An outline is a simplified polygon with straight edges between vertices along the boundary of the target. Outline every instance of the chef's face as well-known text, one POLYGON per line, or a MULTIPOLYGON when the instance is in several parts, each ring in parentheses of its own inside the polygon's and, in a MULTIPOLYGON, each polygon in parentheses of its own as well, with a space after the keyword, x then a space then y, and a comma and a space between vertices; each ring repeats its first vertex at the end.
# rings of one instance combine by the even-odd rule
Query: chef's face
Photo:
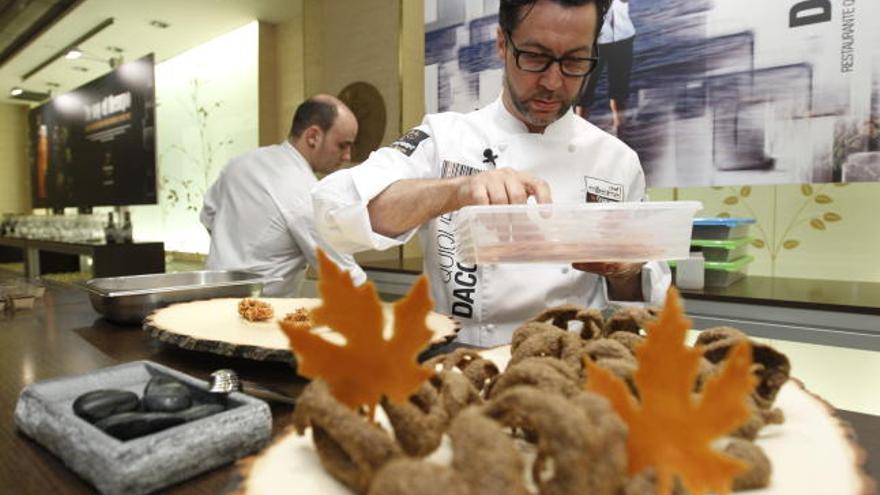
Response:
POLYGON ((503 101, 507 109, 526 125, 531 132, 543 132, 544 128, 568 112, 579 96, 584 77, 568 76, 562 73, 559 63, 553 62, 544 72, 529 72, 517 67, 516 50, 550 55, 554 57, 590 57, 593 53, 593 44, 596 32, 597 10, 594 2, 577 7, 567 7, 548 0, 539 0, 531 7, 524 7, 522 12, 528 12, 508 38, 500 27, 498 28, 496 49, 505 64, 503 101))
POLYGON ((319 134, 314 155, 314 168, 316 172, 327 173, 335 171, 342 163, 351 161, 352 147, 358 131, 357 120, 351 112, 346 109, 340 111, 333 125, 330 129, 319 134))

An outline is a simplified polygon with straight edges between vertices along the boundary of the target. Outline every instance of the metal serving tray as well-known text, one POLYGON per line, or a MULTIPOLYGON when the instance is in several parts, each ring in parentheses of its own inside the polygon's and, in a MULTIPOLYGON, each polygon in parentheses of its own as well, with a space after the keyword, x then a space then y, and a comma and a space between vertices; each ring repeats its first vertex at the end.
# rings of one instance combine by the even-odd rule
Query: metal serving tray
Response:
POLYGON ((91 304, 95 310, 109 320, 119 323, 138 324, 153 310, 174 303, 205 299, 232 297, 254 297, 260 295, 265 284, 282 281, 277 277, 265 277, 257 273, 242 271, 195 271, 191 272, 168 273, 117 277, 100 278, 89 280, 85 286, 89 293, 91 304))

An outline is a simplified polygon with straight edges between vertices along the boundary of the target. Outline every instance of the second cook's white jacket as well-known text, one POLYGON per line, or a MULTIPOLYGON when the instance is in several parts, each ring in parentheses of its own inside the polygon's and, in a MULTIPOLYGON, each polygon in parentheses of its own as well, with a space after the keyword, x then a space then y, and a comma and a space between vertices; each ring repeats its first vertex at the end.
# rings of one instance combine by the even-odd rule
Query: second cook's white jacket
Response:
POLYGON ((309 191, 318 182, 307 160, 286 140, 280 144, 259 148, 232 159, 206 193, 200 220, 211 234, 211 244, 206 266, 208 270, 246 270, 270 277, 279 277, 283 281, 266 285, 262 295, 269 297, 297 297, 307 265, 317 266, 316 250, 319 246, 341 267, 349 271, 356 284, 361 284, 367 277, 352 257, 338 254, 320 238, 314 225, 314 215, 309 191))
MULTIPOLYGON (((391 145, 376 151, 363 164, 328 175, 312 190, 317 226, 325 240, 346 253, 370 249, 382 250, 405 243, 416 229, 393 239, 373 232, 367 208, 368 202, 392 183, 401 179, 434 178, 477 173, 494 167, 485 157, 486 149, 491 150, 495 167, 507 167, 527 172, 549 182, 554 203, 594 201, 642 201, 645 194, 644 175, 635 152, 621 142, 570 111, 539 134, 529 133, 525 125, 508 112, 500 99, 477 111, 465 114, 451 112, 426 116, 422 124, 391 145)), ((508 344, 514 329, 547 307, 567 303, 603 308, 609 301, 603 277, 571 268, 570 264, 515 264, 469 265, 460 262, 455 255, 456 236, 452 229, 453 212, 431 220, 419 228, 424 254, 424 271, 428 275, 436 311, 452 316, 462 323, 458 342, 484 347, 508 344)), ((648 303, 661 304, 670 283, 670 273, 667 263, 648 263, 642 271, 642 289, 648 303)))

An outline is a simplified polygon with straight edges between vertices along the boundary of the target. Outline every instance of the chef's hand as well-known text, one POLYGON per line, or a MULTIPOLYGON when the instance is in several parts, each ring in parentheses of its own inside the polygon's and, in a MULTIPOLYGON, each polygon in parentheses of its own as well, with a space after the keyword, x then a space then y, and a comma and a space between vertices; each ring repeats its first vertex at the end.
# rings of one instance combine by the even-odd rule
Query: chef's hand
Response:
POLYGON ((481 205, 525 204, 529 196, 534 196, 537 203, 552 203, 550 188, 546 181, 526 173, 508 168, 500 168, 471 176, 462 177, 457 192, 458 206, 481 205))
POLYGON ((597 274, 606 278, 609 299, 617 301, 639 301, 644 300, 641 285, 641 271, 645 263, 641 262, 633 263, 611 262, 584 262, 571 264, 573 268, 583 271, 597 274))

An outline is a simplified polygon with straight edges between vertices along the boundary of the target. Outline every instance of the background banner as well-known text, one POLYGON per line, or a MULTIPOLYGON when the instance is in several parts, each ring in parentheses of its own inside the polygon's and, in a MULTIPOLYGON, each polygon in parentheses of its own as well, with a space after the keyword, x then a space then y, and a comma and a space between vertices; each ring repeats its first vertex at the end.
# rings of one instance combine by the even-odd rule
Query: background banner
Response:
POLYGON ((31 111, 29 115, 30 128, 32 204, 36 208, 74 206, 85 207, 114 205, 155 204, 157 199, 155 140, 155 91, 153 54, 119 66, 114 70, 74 90, 56 97, 31 111))
MULTIPOLYGON (((590 75, 595 80, 581 101, 587 119, 621 138, 638 152, 651 187, 880 181, 880 3, 875 0, 614 0, 599 43, 604 67, 590 75)), ((426 111, 469 111, 496 99, 501 87, 501 63, 494 50, 498 0, 426 0, 426 111)))

